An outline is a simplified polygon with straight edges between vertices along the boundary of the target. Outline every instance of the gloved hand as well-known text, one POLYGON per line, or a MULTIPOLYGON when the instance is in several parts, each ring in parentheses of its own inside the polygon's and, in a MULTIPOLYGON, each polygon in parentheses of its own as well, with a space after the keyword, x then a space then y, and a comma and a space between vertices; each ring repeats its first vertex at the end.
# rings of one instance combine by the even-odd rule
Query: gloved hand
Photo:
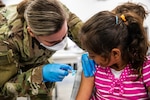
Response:
POLYGON ((81 60, 83 71, 85 77, 90 77, 94 76, 94 74, 96 70, 95 65, 96 65, 94 61, 95 60, 90 59, 88 56, 88 54, 83 54, 81 58, 81 60))
POLYGON ((42 71, 43 73, 42 72, 43 76, 43 81, 46 82, 55 82, 62 81, 63 80, 65 76, 67 76, 69 72, 67 71, 72 70, 74 69, 70 66, 65 64, 59 64, 53 63, 55 64, 48 64, 43 67, 42 71))

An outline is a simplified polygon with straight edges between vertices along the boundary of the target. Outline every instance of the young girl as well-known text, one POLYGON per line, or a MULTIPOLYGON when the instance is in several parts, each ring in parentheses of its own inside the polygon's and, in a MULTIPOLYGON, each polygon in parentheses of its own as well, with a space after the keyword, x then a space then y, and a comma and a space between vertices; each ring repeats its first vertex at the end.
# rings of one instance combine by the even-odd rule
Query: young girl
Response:
POLYGON ((107 11, 103 11, 96 14, 87 21, 86 21, 81 30, 81 39, 82 45, 87 51, 89 55, 89 58, 93 59, 97 65, 96 70, 94 77, 86 77, 82 74, 82 79, 79 90, 77 95, 76 100, 128 100, 135 100, 139 99, 146 100, 148 99, 148 92, 150 92, 150 72, 149 74, 150 66, 150 58, 146 56, 148 46, 147 39, 142 22, 142 18, 137 15, 136 13, 130 12, 125 13, 121 15, 115 15, 114 13, 107 11), (94 86, 94 92, 92 91, 94 86))

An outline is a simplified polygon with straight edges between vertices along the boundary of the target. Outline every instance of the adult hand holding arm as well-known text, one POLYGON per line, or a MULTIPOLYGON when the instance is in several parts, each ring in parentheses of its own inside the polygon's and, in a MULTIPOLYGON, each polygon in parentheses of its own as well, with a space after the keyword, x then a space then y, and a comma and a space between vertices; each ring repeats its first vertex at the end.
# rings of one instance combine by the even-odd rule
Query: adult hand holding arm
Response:
POLYGON ((95 64, 94 60, 90 59, 88 56, 88 54, 83 54, 81 58, 81 60, 83 71, 85 77, 90 77, 94 76, 95 70, 96 70, 95 65, 95 64))

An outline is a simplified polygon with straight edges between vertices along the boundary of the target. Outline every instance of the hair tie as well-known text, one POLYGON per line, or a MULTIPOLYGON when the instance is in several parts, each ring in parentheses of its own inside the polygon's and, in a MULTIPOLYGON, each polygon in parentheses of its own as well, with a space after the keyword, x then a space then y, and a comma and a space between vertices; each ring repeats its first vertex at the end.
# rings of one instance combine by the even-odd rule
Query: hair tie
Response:
POLYGON ((116 24, 118 24, 118 16, 116 16, 116 24))
POLYGON ((120 16, 123 21, 126 22, 126 19, 124 14, 123 14, 120 16))

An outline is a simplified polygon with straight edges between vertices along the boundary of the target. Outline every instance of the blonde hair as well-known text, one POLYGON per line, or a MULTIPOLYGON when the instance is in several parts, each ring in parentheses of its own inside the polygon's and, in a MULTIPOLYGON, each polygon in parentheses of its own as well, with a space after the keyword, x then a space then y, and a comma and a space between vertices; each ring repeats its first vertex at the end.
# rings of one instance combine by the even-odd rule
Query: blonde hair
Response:
POLYGON ((64 10, 63 7, 58 0, 32 0, 27 6, 24 13, 24 16, 28 26, 30 27, 32 32, 37 35, 49 35, 55 33, 60 30, 64 22, 67 18, 68 15, 67 14, 64 10))

